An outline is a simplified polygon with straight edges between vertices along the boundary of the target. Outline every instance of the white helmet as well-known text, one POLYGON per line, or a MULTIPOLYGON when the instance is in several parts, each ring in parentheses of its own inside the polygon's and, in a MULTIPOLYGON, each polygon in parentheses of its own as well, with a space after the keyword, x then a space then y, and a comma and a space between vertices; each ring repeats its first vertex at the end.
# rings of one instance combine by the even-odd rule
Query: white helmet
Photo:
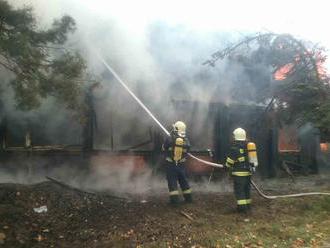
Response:
POLYGON ((238 128, 234 130, 233 133, 234 139, 238 141, 245 141, 246 139, 246 132, 245 130, 241 128, 238 128))
POLYGON ((178 134, 181 137, 185 137, 186 133, 186 127, 185 123, 181 121, 177 121, 177 123, 176 121, 174 125, 173 123, 173 128, 174 132, 178 134))

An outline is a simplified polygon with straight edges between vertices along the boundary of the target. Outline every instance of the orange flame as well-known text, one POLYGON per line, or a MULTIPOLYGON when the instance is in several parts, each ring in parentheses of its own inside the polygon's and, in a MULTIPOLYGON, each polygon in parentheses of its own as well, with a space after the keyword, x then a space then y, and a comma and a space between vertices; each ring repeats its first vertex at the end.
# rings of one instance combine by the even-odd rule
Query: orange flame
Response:
MULTIPOLYGON (((275 71, 273 76, 276 81, 280 81, 286 79, 293 68, 295 64, 295 63, 299 63, 300 59, 300 56, 296 56, 294 60, 295 62, 290 63, 286 64, 275 71)), ((317 72, 319 76, 321 79, 325 79, 327 76, 327 71, 324 64, 325 64, 326 58, 327 57, 323 56, 321 52, 317 52, 316 57, 316 66, 317 72)), ((305 55, 307 53, 306 51, 305 55)))
POLYGON ((329 149, 329 144, 327 143, 320 143, 320 150, 323 152, 327 152, 329 149))
POLYGON ((289 73, 290 73, 294 66, 294 63, 289 63, 281 67, 274 72, 274 79, 278 81, 280 81, 286 79, 289 73))

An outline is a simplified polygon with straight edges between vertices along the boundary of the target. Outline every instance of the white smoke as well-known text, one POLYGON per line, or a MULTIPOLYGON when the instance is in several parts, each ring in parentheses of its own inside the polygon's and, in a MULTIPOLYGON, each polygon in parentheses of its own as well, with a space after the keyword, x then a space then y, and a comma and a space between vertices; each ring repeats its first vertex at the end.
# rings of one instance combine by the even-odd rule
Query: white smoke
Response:
MULTIPOLYGON (((227 66, 226 61, 219 61, 215 69, 200 65, 215 51, 225 47, 230 43, 241 39, 245 34, 267 29, 280 33, 289 32, 310 39, 312 38, 330 47, 330 42, 325 33, 314 35, 317 29, 308 29, 309 26, 322 28, 327 22, 319 22, 317 18, 311 18, 312 9, 317 5, 314 0, 312 5, 299 4, 299 12, 295 4, 277 0, 270 10, 268 3, 257 1, 224 2, 218 1, 168 1, 161 3, 157 1, 116 1, 96 0, 92 1, 66 0, 10 0, 17 8, 29 3, 34 7, 40 29, 49 27, 54 19, 68 13, 76 20, 78 29, 70 38, 68 46, 72 49, 79 49, 87 61, 90 72, 101 79, 103 87, 101 91, 94 93, 99 133, 96 138, 97 148, 110 149, 110 132, 113 136, 116 149, 126 149, 130 146, 124 142, 133 129, 136 144, 149 138, 148 128, 154 125, 148 117, 105 69, 95 52, 100 53, 128 84, 132 89, 160 120, 167 127, 185 110, 176 108, 174 102, 180 100, 204 102, 206 107, 198 106, 195 111, 187 114, 186 120, 195 133, 205 134, 212 131, 207 127, 208 109, 207 104, 213 101, 231 102, 230 90, 236 79, 244 75, 238 75, 239 68, 227 66), (199 123, 193 123, 193 114, 198 117, 199 123), (114 131, 109 130, 111 125, 114 131)), ((98 189, 117 186, 124 191, 136 190, 142 192, 150 187, 150 172, 145 172, 138 181, 131 183, 131 165, 127 165, 118 175, 118 170, 109 168, 103 165, 93 172, 86 182, 98 189)), ((58 129, 63 120, 68 118, 64 110, 57 113, 56 118, 49 117, 54 126, 51 130, 58 129)), ((47 98, 45 105, 46 112, 55 113, 53 103, 47 98)), ((8 108, 13 115, 24 116, 21 112, 15 112, 11 104, 8 108)), ((320 14, 327 8, 317 8, 318 16, 329 16, 320 14)), ((208 144, 201 144, 200 148, 206 149, 208 144)), ((322 30, 328 30, 325 25, 322 30)))

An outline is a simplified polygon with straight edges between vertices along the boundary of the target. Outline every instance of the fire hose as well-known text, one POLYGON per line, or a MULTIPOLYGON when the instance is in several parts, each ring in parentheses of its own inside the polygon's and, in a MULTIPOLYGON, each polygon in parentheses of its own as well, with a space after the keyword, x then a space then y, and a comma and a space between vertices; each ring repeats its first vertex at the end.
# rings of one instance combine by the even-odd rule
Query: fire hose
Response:
MULTIPOLYGON (((147 113, 158 125, 164 132, 167 136, 170 136, 170 132, 166 129, 152 113, 142 102, 131 90, 127 85, 120 77, 98 53, 98 56, 100 60, 103 64, 112 74, 117 80, 126 90, 136 101, 147 113)), ((314 192, 307 193, 293 194, 285 195, 269 196, 263 193, 252 179, 251 178, 251 183, 260 196, 266 199, 286 198, 291 197, 309 196, 312 195, 329 195, 330 197, 330 193, 314 192)), ((188 153, 189 156, 194 159, 203 164, 219 168, 223 168, 225 167, 221 164, 215 163, 198 158, 190 153, 188 153)))
POLYGON ((285 198, 299 197, 303 196, 320 195, 326 195, 330 196, 330 193, 317 192, 299 193, 295 194, 281 195, 270 196, 263 193, 258 187, 252 179, 251 182, 252 185, 256 190, 260 196, 266 199, 270 199, 285 198))

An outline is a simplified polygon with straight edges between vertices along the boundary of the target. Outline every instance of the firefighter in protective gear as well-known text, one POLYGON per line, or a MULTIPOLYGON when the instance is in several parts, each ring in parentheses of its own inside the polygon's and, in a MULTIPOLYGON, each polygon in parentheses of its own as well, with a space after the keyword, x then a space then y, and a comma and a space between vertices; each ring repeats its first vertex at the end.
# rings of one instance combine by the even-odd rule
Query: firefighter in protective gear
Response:
POLYGON ((185 168, 185 163, 190 146, 189 141, 186 136, 186 127, 185 123, 181 121, 177 121, 173 126, 173 128, 171 132, 171 136, 166 139, 162 147, 163 152, 164 151, 166 159, 166 176, 168 184, 170 203, 175 205, 179 203, 179 197, 178 182, 180 186, 184 197, 186 202, 192 202, 191 189, 187 179, 185 168))
POLYGON ((226 167, 229 168, 231 174, 233 178, 234 186, 234 191, 237 202, 237 210, 240 212, 246 212, 250 210, 251 202, 250 191, 251 185, 250 187, 251 172, 254 172, 256 167, 258 164, 256 154, 255 144, 251 142, 246 142, 246 134, 245 130, 241 128, 238 128, 233 131, 233 136, 234 140, 233 142, 226 160, 226 167))

